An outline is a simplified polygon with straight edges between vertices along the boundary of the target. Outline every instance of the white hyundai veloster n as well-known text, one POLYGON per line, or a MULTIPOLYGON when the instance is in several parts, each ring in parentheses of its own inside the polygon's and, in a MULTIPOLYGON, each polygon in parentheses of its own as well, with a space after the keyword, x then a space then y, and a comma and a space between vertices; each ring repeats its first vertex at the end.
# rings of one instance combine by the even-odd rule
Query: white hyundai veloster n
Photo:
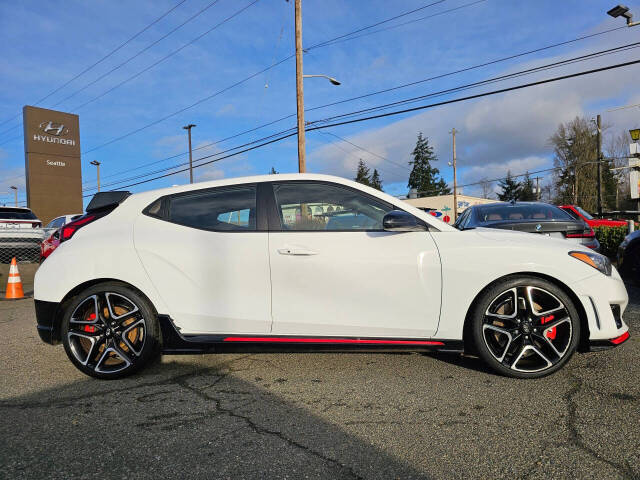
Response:
POLYGON ((70 360, 85 374, 105 379, 125 376, 141 368, 158 354, 246 351, 349 351, 432 350, 474 353, 500 374, 523 378, 539 377, 561 369, 575 351, 601 350, 619 345, 630 337, 622 317, 628 298, 624 283, 607 258, 582 247, 541 235, 485 229, 458 230, 392 196, 342 178, 311 174, 288 174, 229 179, 132 194, 128 192, 99 192, 89 204, 85 215, 61 228, 59 247, 43 262, 35 277, 35 304, 39 335, 46 343, 62 343, 70 360))

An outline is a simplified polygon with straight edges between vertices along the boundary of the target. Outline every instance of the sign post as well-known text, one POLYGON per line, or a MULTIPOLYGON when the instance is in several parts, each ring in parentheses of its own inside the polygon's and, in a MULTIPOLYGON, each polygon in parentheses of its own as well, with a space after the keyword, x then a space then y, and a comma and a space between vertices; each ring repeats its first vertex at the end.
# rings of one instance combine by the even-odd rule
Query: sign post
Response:
POLYGON ((23 111, 27 204, 45 225, 56 216, 79 213, 83 212, 79 127, 79 117, 73 114, 29 106, 24 106, 23 111))

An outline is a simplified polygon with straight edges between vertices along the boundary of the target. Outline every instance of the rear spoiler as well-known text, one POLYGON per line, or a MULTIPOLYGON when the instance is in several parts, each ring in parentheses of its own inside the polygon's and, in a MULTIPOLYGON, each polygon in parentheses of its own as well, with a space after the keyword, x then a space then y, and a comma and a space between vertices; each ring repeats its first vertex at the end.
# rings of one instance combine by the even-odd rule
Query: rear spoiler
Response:
POLYGON ((127 198, 132 193, 128 191, 108 191, 106 192, 99 192, 95 194, 89 203, 86 208, 86 212, 89 213, 110 208, 115 208, 127 198))

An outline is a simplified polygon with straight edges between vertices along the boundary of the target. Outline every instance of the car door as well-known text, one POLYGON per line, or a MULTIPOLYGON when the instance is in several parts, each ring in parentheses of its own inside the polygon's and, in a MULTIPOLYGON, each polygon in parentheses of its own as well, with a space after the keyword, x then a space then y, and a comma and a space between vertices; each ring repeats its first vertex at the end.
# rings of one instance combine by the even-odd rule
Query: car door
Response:
POLYGON ((271 326, 267 220, 261 222, 257 208, 257 185, 253 184, 190 191, 161 198, 148 207, 135 223, 134 232, 135 245, 143 265, 156 289, 169 309, 170 316, 184 334, 268 333, 271 326))
POLYGON ((330 182, 310 181, 273 182, 273 196, 269 218, 269 252, 271 265, 273 334, 320 336, 389 337, 429 337, 435 333, 439 319, 441 282, 440 261, 436 246, 429 232, 387 232, 382 229, 383 215, 397 207, 354 188, 330 182))

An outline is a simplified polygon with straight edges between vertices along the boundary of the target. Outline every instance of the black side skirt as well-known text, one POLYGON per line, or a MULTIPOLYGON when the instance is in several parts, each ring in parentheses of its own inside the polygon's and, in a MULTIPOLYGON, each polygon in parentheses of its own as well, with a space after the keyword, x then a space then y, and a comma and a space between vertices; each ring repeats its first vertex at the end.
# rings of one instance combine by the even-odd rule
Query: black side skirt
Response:
POLYGON ((426 338, 387 338, 355 337, 319 337, 297 336, 255 335, 197 335, 187 336, 180 333, 169 316, 165 315, 158 315, 162 336, 162 353, 167 354, 228 353, 241 352, 263 353, 278 352, 366 352, 411 351, 436 351, 460 353, 464 351, 464 343, 460 340, 453 340, 426 338))

